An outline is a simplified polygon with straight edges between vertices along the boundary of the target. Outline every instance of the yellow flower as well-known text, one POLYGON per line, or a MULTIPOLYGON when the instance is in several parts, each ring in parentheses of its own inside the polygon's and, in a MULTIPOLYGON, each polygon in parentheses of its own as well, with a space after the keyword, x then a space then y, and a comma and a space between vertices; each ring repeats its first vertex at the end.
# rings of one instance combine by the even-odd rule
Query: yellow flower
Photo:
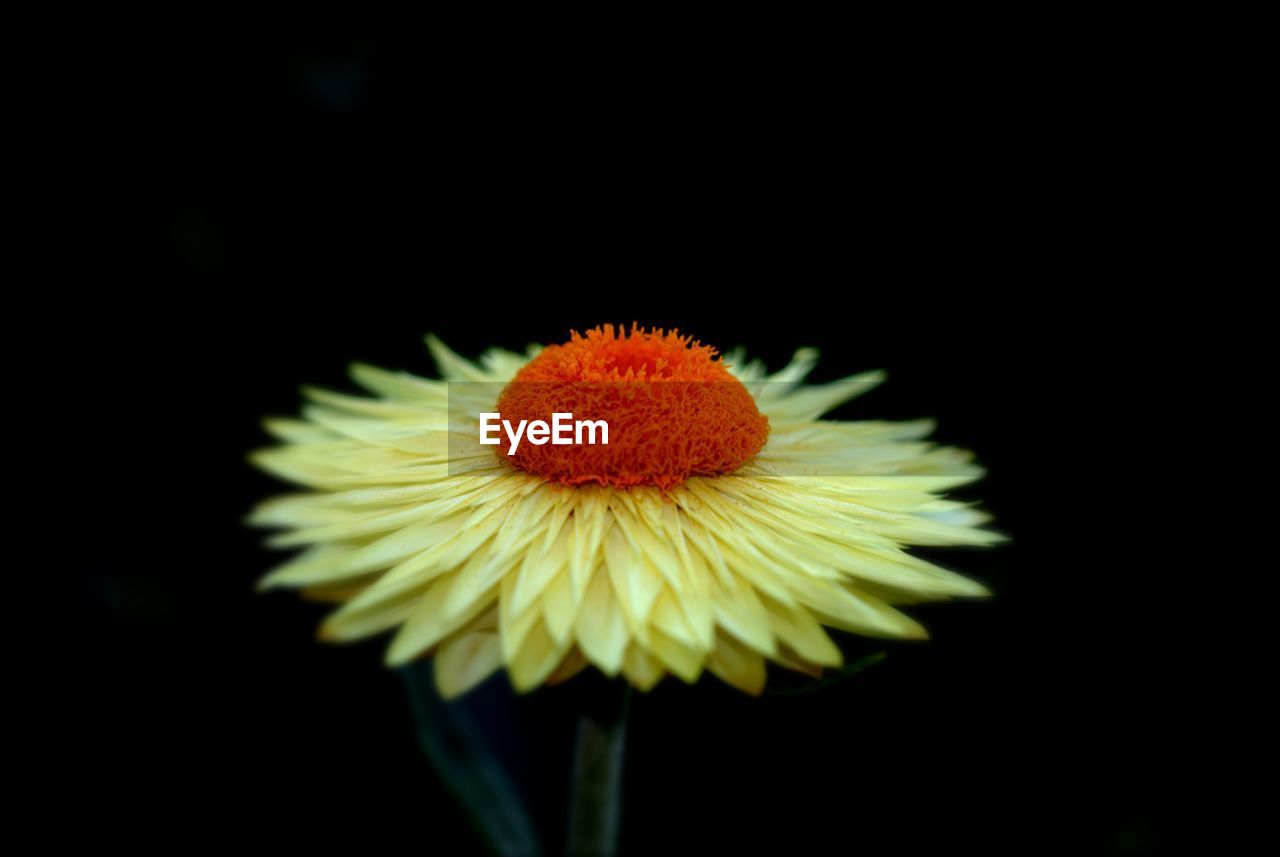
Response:
POLYGON ((802 384, 817 356, 805 348, 776 374, 670 333, 604 328, 525 355, 492 349, 472 364, 428 336, 443 381, 354 364, 350 374, 373 398, 310 389, 302 420, 268 419, 267 429, 283 443, 253 455, 263 469, 310 490, 264 502, 252 515, 253 524, 283 529, 272 545, 307 549, 263 579, 263 587, 296 586, 311 596, 342 603, 320 629, 326 640, 353 640, 396 629, 386 657, 393 666, 433 653, 438 686, 446 697, 461 694, 503 666, 520 691, 565 680, 588 665, 648 690, 668 672, 692 683, 706 670, 751 694, 763 690, 766 660, 811 673, 841 665, 841 653, 822 626, 884 638, 924 638, 924 628, 892 606, 987 593, 981 585, 905 552, 908 545, 986 545, 1001 539, 983 528, 985 514, 939 494, 980 476, 968 453, 927 443, 931 422, 823 421, 820 416, 884 379, 874 371, 823 386, 802 384), (534 415, 566 400, 543 394, 552 382, 576 385, 569 402, 614 423, 610 446, 568 448, 551 444, 481 445, 479 413, 534 415), (635 384, 640 394, 601 392, 635 384))

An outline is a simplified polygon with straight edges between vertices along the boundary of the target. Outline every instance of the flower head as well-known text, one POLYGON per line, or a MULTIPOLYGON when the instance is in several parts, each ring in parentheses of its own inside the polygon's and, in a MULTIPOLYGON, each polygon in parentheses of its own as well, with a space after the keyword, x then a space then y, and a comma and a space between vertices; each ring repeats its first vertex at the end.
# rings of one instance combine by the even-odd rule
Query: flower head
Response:
POLYGON ((498 397, 498 412, 513 419, 550 419, 555 412, 567 412, 588 420, 605 419, 613 433, 613 443, 597 446, 526 445, 511 458, 516 467, 571 486, 593 482, 620 488, 652 484, 664 489, 686 481, 691 475, 714 476, 734 472, 759 452, 768 434, 768 420, 759 411, 750 393, 717 358, 715 351, 675 332, 645 331, 634 326, 629 333, 605 325, 581 335, 574 333, 569 343, 547 347, 519 371, 498 397))
POLYGON ((926 443, 930 422, 825 422, 820 416, 882 380, 876 372, 821 386, 802 385, 816 355, 803 349, 784 370, 769 376, 758 363, 720 359, 714 350, 677 334, 604 326, 525 356, 494 349, 472 364, 429 336, 442 381, 355 364, 351 375, 373 398, 310 389, 302 420, 270 419, 267 428, 283 442, 254 456, 260 467, 309 490, 262 503, 252 522, 285 530, 272 543, 306 550, 265 577, 265 587, 289 586, 342 604, 321 626, 326 640, 353 640, 396 629, 386 657, 392 665, 433 654, 438 684, 445 695, 460 694, 503 666, 520 691, 564 680, 590 664, 646 690, 669 672, 692 683, 706 670, 751 693, 763 689, 766 660, 812 673, 841 664, 841 653, 822 626, 874 637, 923 638, 924 628, 893 606, 986 593, 982 586, 906 552, 908 545, 989 545, 1000 537, 981 528, 985 514, 939 494, 980 476, 967 453, 926 443), (496 410, 510 420, 545 420, 558 411, 609 422, 612 435, 607 445, 523 444, 515 453, 479 443, 478 414, 496 410))

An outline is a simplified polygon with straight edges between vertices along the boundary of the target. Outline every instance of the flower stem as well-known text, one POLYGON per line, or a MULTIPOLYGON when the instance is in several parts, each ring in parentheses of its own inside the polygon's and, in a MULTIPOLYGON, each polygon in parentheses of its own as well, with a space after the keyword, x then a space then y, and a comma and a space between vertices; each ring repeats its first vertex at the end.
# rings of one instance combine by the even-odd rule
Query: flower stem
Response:
POLYGON ((621 785, 626 738, 626 725, 631 693, 629 682, 614 682, 608 694, 582 716, 578 726, 573 771, 566 850, 569 857, 611 857, 616 854, 622 806, 621 785))

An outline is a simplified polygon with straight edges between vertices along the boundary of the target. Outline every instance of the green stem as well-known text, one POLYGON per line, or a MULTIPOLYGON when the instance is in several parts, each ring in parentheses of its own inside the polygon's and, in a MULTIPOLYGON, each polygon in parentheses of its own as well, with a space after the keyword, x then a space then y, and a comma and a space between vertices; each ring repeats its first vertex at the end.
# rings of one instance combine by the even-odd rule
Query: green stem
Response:
POLYGON ((630 704, 630 684, 620 681, 621 691, 612 693, 591 711, 584 713, 578 724, 570 802, 570 812, 566 851, 570 857, 611 857, 616 854, 622 806, 621 797, 622 770, 625 751, 627 716, 630 704))

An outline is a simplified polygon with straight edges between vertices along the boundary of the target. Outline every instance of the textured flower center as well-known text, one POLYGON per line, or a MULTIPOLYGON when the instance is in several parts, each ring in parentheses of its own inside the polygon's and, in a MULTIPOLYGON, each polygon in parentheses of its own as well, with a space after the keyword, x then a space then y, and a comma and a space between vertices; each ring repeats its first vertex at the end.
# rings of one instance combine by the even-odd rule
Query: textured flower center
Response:
POLYGON ((728 372, 714 350, 676 332, 646 331, 634 325, 629 332, 606 324, 581 335, 575 332, 567 343, 547 347, 518 373, 499 398, 497 409, 504 421, 541 420, 550 423, 554 413, 571 413, 576 420, 605 420, 609 428, 609 444, 535 445, 522 443, 509 460, 522 469, 551 481, 574 485, 592 483, 620 487, 652 485, 667 489, 692 477, 731 473, 756 456, 767 438, 769 426, 748 390, 728 372))

